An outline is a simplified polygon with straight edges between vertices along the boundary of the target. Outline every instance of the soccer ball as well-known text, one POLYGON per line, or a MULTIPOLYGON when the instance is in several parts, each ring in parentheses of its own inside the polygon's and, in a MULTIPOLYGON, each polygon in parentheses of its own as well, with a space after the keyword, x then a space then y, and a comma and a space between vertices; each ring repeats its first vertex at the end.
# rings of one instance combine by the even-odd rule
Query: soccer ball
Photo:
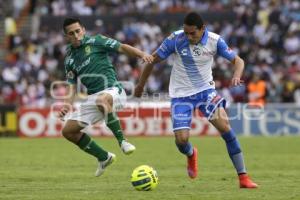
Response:
POLYGON ((155 170, 151 167, 147 165, 142 165, 134 169, 131 175, 131 182, 134 188, 139 191, 147 191, 155 189, 158 183, 158 178, 156 170, 155 170))

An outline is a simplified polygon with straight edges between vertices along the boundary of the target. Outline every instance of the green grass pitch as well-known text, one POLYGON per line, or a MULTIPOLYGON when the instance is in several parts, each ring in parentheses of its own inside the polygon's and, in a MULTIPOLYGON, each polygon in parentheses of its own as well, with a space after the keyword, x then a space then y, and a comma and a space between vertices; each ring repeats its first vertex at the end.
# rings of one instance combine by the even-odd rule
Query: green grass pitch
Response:
POLYGON ((238 182, 233 167, 227 154, 225 145, 220 137, 191 137, 193 144, 198 147, 199 157, 199 171, 197 180, 190 180, 187 176, 185 169, 186 158, 178 153, 174 143, 174 137, 150 137, 128 138, 137 146, 137 151, 132 155, 127 156, 122 154, 114 138, 96 138, 96 141, 106 149, 117 154, 117 162, 108 168, 102 176, 97 178, 93 176, 96 168, 96 162, 94 158, 82 152, 76 147, 62 138, 44 139, 0 138, 0 200, 7 200, 144 200, 177 200, 245 200, 249 199, 262 200, 300 200, 300 137, 239 137, 242 146, 248 171, 252 178, 260 185, 260 189, 248 190, 238 188, 238 182), (142 164, 152 165, 158 172, 160 183, 154 191, 144 192, 135 191, 130 182, 130 175, 133 169, 142 164))

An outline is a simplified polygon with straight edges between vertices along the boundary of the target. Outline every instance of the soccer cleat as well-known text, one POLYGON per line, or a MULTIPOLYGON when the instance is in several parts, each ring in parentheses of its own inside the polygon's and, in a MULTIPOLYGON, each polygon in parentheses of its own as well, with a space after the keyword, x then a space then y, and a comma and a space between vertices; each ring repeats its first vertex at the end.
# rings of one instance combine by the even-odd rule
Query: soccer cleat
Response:
POLYGON ((197 149, 195 146, 193 149, 193 153, 192 155, 187 157, 187 170, 189 177, 193 179, 197 177, 198 169, 198 156, 197 149))
POLYGON ((135 146, 131 144, 125 140, 123 140, 121 144, 121 148, 123 152, 123 153, 127 155, 132 153, 136 150, 135 146))
POLYGON ((246 174, 240 174, 239 176, 240 188, 247 188, 251 189, 258 188, 258 185, 252 181, 248 175, 246 174))
POLYGON ((112 164, 116 159, 116 158, 115 154, 108 152, 108 158, 104 161, 99 161, 98 167, 95 173, 95 175, 96 177, 101 176, 104 172, 106 167, 112 164))

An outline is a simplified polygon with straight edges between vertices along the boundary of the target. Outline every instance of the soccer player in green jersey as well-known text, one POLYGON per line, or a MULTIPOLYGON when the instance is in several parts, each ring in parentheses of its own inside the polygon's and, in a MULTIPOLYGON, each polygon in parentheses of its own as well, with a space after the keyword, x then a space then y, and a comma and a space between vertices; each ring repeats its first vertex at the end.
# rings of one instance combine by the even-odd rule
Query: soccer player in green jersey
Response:
POLYGON ((117 52, 124 53, 129 56, 133 56, 141 58, 144 62, 149 63, 153 62, 153 57, 129 45, 120 43, 119 41, 100 35, 90 36, 86 35, 85 29, 80 20, 76 18, 65 18, 63 25, 63 29, 68 46, 65 61, 65 67, 69 92, 65 100, 64 104, 58 115, 61 119, 65 118, 66 122, 62 131, 62 135, 71 142, 79 146, 84 151, 94 156, 98 159, 99 163, 95 176, 99 176, 103 173, 105 168, 115 160, 115 154, 106 151, 98 145, 87 134, 82 132, 82 129, 97 122, 104 121, 117 139, 120 147, 125 154, 131 154, 136 148, 126 140, 123 135, 119 120, 115 112, 121 109, 124 105, 126 101, 126 93, 117 79, 115 70, 108 56, 108 52, 117 52), (76 83, 82 83, 87 89, 88 97, 86 101, 82 103, 77 111, 70 113, 75 94, 76 83))

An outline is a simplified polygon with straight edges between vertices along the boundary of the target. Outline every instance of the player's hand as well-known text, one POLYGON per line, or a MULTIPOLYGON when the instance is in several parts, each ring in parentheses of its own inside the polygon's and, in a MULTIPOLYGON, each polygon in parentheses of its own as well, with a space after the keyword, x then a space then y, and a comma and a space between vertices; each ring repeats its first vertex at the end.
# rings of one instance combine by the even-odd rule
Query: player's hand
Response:
POLYGON ((242 85, 244 82, 244 81, 237 77, 233 77, 231 81, 231 86, 233 86, 233 87, 242 85))
POLYGON ((154 59, 154 57, 153 56, 146 53, 144 53, 144 55, 142 57, 143 62, 149 64, 153 63, 154 59))
POLYGON ((64 105, 58 113, 58 119, 59 117, 62 121, 64 117, 70 110, 70 105, 64 105))
POLYGON ((144 86, 139 84, 137 85, 136 86, 134 92, 134 96, 137 97, 141 97, 143 93, 144 86))

